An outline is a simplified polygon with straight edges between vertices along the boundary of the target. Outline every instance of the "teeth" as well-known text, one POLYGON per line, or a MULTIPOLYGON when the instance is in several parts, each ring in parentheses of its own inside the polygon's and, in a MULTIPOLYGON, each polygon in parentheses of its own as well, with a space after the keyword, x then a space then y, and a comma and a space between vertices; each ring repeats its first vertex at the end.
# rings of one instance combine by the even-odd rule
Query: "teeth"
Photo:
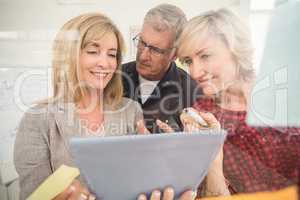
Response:
POLYGON ((108 75, 108 73, 100 72, 90 72, 94 75, 100 77, 104 77, 108 75))

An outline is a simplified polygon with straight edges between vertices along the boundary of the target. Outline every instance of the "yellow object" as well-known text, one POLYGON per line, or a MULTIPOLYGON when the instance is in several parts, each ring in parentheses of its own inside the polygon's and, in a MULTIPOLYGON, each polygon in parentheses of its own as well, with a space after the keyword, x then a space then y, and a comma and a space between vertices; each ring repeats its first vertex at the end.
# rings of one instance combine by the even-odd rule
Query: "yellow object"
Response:
POLYGON ((188 66, 183 65, 178 58, 175 60, 175 62, 177 66, 178 67, 184 70, 188 73, 189 73, 187 67, 188 66))
POLYGON ((50 200, 52 199, 65 190, 79 174, 80 174, 79 169, 62 165, 58 168, 58 169, 43 182, 27 199, 28 200, 50 200))
POLYGON ((272 192, 261 192, 249 194, 242 194, 230 196, 219 197, 215 197, 200 199, 203 200, 298 200, 297 195, 297 186, 292 186, 278 191, 272 192))

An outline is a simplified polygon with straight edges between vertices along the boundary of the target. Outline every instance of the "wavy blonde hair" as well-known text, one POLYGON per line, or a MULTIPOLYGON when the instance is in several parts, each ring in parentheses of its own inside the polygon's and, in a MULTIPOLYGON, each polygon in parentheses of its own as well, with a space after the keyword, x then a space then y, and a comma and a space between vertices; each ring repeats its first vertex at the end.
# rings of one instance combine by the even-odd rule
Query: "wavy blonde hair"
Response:
MULTIPOLYGON (((180 36, 176 45, 178 47, 177 54, 179 58, 196 48, 197 42, 201 39, 206 36, 214 36, 220 38, 228 48, 231 53, 234 60, 236 64, 238 75, 238 81, 242 83, 247 82, 252 83, 255 77, 255 71, 253 67, 253 47, 252 47, 250 31, 247 25, 242 21, 240 17, 230 10, 223 8, 216 11, 209 11, 204 13, 189 20, 186 24, 180 36)), ((241 93, 238 90, 239 84, 234 84, 237 86, 233 86, 227 89, 232 92, 237 93, 235 92, 241 93)))
POLYGON ((122 59, 122 53, 124 49, 124 41, 120 31, 118 29, 110 19, 101 13, 88 13, 76 17, 68 21, 60 30, 56 36, 53 47, 53 58, 52 62, 53 72, 53 96, 52 101, 62 100, 65 102, 71 102, 78 103, 89 92, 80 82, 80 75, 81 69, 79 63, 79 56, 81 51, 89 42, 101 39, 106 34, 113 34, 116 36, 118 45, 117 54, 117 70, 104 90, 104 101, 109 105, 115 105, 120 103, 122 98, 123 92, 122 79, 120 70, 122 59))

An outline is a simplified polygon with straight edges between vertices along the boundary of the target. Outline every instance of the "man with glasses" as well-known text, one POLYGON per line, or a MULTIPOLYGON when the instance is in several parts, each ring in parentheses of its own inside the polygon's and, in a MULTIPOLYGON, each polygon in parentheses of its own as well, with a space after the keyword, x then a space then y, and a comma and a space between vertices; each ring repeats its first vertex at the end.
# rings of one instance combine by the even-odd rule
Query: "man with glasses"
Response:
POLYGON ((167 4, 161 4, 149 10, 145 17, 141 32, 137 36, 132 39, 137 48, 136 61, 124 64, 122 67, 123 74, 124 96, 131 98, 137 101, 141 104, 144 114, 144 118, 147 129, 154 133, 160 132, 158 125, 160 120, 170 125, 173 129, 178 131, 182 129, 182 124, 180 123, 179 116, 183 108, 191 106, 196 97, 201 91, 196 89, 197 85, 184 70, 177 67, 174 61, 176 58, 176 41, 182 29, 184 24, 187 20, 185 15, 181 9, 173 5, 167 4))

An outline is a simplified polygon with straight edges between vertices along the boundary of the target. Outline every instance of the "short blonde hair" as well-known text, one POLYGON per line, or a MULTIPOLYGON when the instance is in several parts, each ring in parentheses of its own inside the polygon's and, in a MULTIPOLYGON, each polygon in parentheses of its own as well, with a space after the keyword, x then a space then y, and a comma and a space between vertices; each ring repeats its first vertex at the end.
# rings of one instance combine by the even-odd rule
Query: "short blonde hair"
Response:
POLYGON ((82 49, 89 42, 101 39, 106 34, 113 34, 116 36, 118 45, 117 54, 117 72, 115 72, 111 80, 104 90, 104 102, 111 105, 120 103, 123 95, 122 77, 121 76, 120 69, 122 61, 122 52, 124 49, 124 40, 119 30, 109 18, 100 13, 88 13, 76 17, 70 20, 65 24, 63 26, 58 33, 54 41, 52 65, 53 69, 53 100, 55 101, 63 99, 64 102, 72 102, 77 103, 88 93, 87 89, 80 84, 80 73, 81 69, 79 63, 79 56, 82 49))
POLYGON ((231 11, 223 8, 216 11, 209 11, 193 18, 187 22, 181 34, 177 44, 178 48, 177 53, 178 57, 184 56, 185 53, 190 50, 196 48, 197 42, 203 35, 207 36, 211 35, 219 37, 226 45, 230 51, 236 63, 239 77, 241 81, 252 81, 255 76, 255 72, 253 66, 252 60, 253 56, 253 51, 250 32, 247 26, 243 23, 241 19, 231 11))

